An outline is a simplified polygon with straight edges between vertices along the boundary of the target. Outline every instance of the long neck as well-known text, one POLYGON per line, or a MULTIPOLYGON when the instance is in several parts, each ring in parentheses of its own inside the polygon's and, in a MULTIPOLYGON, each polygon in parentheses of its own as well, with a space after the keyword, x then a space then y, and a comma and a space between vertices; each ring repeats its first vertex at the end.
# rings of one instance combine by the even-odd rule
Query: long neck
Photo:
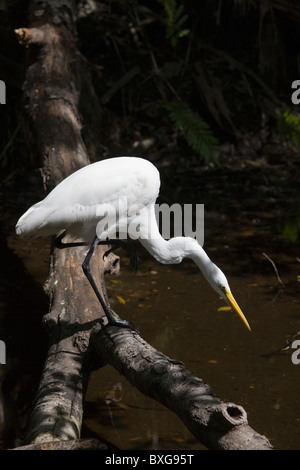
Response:
POLYGON ((165 241, 160 235, 155 238, 139 239, 141 243, 154 258, 159 262, 163 264, 178 264, 185 258, 192 259, 202 272, 205 277, 209 280, 213 271, 217 268, 200 245, 198 243, 195 239, 188 237, 175 237, 165 241))
POLYGON ((147 215, 148 219, 146 221, 146 213, 144 218, 141 222, 141 230, 139 240, 149 253, 158 261, 163 264, 176 264, 181 262, 183 258, 190 258, 196 263, 205 276, 210 266, 215 266, 211 261, 203 249, 194 238, 187 237, 176 237, 166 240, 162 237, 159 231, 154 213, 154 206, 149 208, 149 211, 147 215))
POLYGON ((227 279, 224 274, 210 259, 204 250, 199 244, 196 239, 189 237, 176 237, 166 240, 161 236, 156 222, 146 226, 142 217, 140 223, 141 228, 139 240, 141 243, 154 258, 159 262, 163 264, 176 264, 181 262, 185 257, 193 260, 213 289, 227 301, 224 295, 220 289, 220 286, 224 286, 229 292, 230 290, 227 279))
POLYGON ((166 264, 171 264, 176 261, 172 261, 172 252, 170 249, 170 241, 165 240, 161 235, 159 231, 154 213, 151 207, 151 211, 152 212, 148 213, 149 218, 141 223, 139 241, 145 248, 155 259, 161 263, 166 264))

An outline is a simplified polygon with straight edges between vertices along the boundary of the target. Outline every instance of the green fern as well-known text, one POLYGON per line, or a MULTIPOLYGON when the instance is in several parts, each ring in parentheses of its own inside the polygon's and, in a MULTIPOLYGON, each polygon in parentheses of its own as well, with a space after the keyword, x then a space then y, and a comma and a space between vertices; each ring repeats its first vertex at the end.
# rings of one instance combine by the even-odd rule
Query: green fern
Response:
POLYGON ((188 29, 182 29, 182 25, 187 20, 188 16, 183 14, 183 8, 184 8, 182 4, 177 7, 176 0, 157 0, 164 8, 166 15, 167 22, 166 29, 166 36, 170 41, 172 46, 175 47, 179 39, 189 34, 190 30, 188 29))
POLYGON ((298 119, 296 115, 288 108, 284 107, 280 112, 277 117, 277 125, 279 133, 286 143, 290 143, 296 146, 300 146, 300 124, 298 119))
POLYGON ((185 103, 178 101, 164 103, 169 114, 170 118, 178 130, 181 130, 189 146, 198 154, 199 154, 208 162, 212 160, 216 161, 218 150, 218 140, 213 134, 211 129, 207 123, 185 103))

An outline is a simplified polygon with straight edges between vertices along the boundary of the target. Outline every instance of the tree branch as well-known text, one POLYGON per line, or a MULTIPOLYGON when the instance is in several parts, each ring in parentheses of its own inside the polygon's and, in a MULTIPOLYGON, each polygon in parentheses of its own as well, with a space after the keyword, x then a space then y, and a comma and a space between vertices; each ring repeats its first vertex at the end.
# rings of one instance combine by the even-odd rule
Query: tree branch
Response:
POLYGON ((95 325, 94 334, 91 338, 95 353, 101 361, 107 362, 125 376, 128 381, 142 393, 154 399, 176 413, 190 431, 199 441, 210 449, 235 450, 271 450, 272 446, 266 437, 258 434, 248 425, 246 412, 241 406, 231 403, 224 403, 214 394, 209 386, 201 379, 192 374, 182 363, 171 359, 155 349, 134 332, 115 328, 105 328, 100 330, 95 325))

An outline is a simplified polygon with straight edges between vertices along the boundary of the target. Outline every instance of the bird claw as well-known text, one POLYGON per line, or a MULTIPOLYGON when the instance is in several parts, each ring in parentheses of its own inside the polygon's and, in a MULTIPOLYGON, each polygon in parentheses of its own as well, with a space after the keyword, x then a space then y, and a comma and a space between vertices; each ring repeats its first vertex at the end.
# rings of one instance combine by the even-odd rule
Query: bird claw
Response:
POLYGON ((130 241, 116 240, 108 240, 104 243, 111 245, 111 248, 104 253, 102 259, 103 257, 103 260, 112 252, 119 248, 123 248, 128 254, 130 258, 130 262, 129 269, 134 270, 135 270, 136 273, 138 269, 139 259, 136 253, 135 247, 134 247, 133 243, 129 242, 130 241))
POLYGON ((107 250, 105 253, 104 253, 102 258, 103 260, 104 261, 107 256, 114 250, 112 249, 107 250))
POLYGON ((139 334, 139 331, 134 328, 131 324, 132 323, 125 320, 117 320, 113 319, 115 320, 109 320, 106 326, 115 326, 123 328, 127 328, 132 330, 139 334))
POLYGON ((117 319, 115 318, 113 314, 115 313, 111 308, 106 306, 106 308, 104 309, 108 323, 107 322, 106 326, 115 326, 123 328, 127 328, 139 333, 139 331, 135 329, 132 325, 132 322, 129 322, 125 320, 117 319))

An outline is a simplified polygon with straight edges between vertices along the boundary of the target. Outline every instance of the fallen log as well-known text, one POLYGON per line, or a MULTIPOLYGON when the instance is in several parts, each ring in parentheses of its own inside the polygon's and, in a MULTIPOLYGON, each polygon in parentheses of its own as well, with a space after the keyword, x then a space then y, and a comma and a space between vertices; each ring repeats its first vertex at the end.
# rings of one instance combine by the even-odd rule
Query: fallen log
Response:
POLYGON ((113 327, 100 329, 96 325, 91 340, 94 351, 93 356, 99 355, 99 361, 106 361, 126 377, 129 382, 141 392, 159 402, 178 415, 181 420, 196 438, 209 449, 220 450, 271 450, 272 446, 266 437, 259 434, 251 428, 248 424, 246 411, 240 406, 233 403, 225 403, 214 394, 209 386, 201 379, 185 368, 184 364, 169 358, 154 348, 140 337, 139 333, 113 327))

